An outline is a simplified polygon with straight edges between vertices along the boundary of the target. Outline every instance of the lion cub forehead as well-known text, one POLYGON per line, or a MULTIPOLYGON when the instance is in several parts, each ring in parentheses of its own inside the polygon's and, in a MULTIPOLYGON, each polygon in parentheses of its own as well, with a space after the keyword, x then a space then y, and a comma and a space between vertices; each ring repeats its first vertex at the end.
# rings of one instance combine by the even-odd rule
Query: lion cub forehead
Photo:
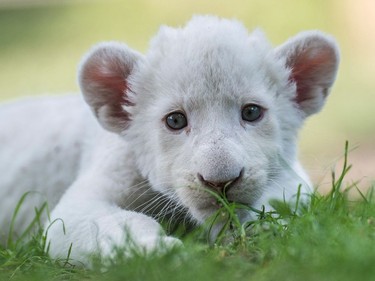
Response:
POLYGON ((174 60, 185 59, 200 59, 216 51, 220 51, 235 54, 239 56, 250 53, 254 53, 254 57, 258 57, 262 54, 265 54, 272 48, 263 33, 258 30, 250 34, 246 28, 239 21, 235 20, 221 19, 214 16, 194 16, 184 27, 174 28, 166 26, 162 26, 157 34, 151 42, 151 46, 148 55, 148 59, 157 63, 168 58, 173 58, 174 60))
POLYGON ((247 93, 265 81, 269 70, 268 55, 272 47, 260 31, 256 31, 250 34, 242 24, 235 20, 220 19, 213 16, 196 16, 182 28, 163 27, 152 41, 150 50, 147 55, 147 59, 153 71, 154 79, 162 84, 161 91, 179 95, 188 93, 188 97, 198 96, 210 98, 216 98, 221 95, 234 98, 239 94, 247 93))

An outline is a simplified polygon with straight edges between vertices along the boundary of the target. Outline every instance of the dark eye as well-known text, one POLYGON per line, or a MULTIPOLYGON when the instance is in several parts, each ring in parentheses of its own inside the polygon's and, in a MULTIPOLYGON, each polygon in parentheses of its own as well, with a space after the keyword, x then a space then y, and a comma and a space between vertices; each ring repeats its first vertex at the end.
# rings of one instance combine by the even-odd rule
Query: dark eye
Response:
POLYGON ((263 113, 263 108, 255 104, 248 104, 250 105, 246 105, 242 110, 242 119, 248 122, 253 122, 258 120, 262 117, 263 113))
POLYGON ((180 130, 187 126, 187 119, 185 115, 183 113, 179 112, 174 112, 167 115, 166 120, 166 124, 170 129, 175 130, 180 130))

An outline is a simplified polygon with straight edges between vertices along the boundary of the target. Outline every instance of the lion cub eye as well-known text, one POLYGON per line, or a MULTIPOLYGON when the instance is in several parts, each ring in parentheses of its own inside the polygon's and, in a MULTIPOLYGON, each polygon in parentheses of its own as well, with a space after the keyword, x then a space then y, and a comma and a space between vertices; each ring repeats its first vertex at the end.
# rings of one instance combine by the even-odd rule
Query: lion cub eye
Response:
POLYGON ((263 108, 255 104, 247 104, 242 110, 242 119, 245 121, 250 122, 254 122, 260 119, 263 115, 263 108))
POLYGON ((165 120, 167 127, 173 130, 180 130, 187 126, 187 119, 185 115, 181 112, 173 112, 167 115, 165 120))

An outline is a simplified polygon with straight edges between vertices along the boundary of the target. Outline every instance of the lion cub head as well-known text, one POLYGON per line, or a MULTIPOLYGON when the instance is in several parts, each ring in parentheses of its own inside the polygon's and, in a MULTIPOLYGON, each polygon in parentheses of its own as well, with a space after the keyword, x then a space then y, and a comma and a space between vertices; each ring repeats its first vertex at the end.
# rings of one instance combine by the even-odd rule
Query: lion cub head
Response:
POLYGON ((104 128, 123 136, 124 140, 130 143, 138 161, 134 164, 155 190, 164 193, 181 205, 188 208, 191 216, 201 223, 219 207, 213 195, 207 189, 221 195, 225 194, 228 200, 252 206, 266 194, 272 192, 280 198, 291 192, 296 192, 298 183, 304 184, 306 179, 296 160, 296 140, 298 131, 306 117, 319 111, 323 105, 334 81, 338 64, 338 51, 335 43, 331 37, 316 31, 300 33, 277 48, 272 48, 260 31, 250 34, 239 22, 207 16, 195 17, 183 28, 162 27, 151 43, 150 51, 144 56, 123 44, 112 42, 99 44, 85 57, 80 70, 79 80, 85 99, 104 128), (286 185, 294 182, 295 186, 286 185))

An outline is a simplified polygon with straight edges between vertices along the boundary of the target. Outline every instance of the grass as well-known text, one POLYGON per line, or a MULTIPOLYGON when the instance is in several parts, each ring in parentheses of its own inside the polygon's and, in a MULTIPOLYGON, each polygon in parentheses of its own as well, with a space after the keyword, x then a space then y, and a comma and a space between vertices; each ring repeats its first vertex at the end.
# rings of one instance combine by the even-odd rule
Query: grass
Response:
MULTIPOLYGON (((228 224, 233 230, 233 238, 230 243, 225 243, 222 235, 213 247, 196 237, 202 237, 203 229, 198 230, 183 237, 185 247, 173 249, 164 255, 150 255, 146 257, 136 254, 131 258, 126 258, 120 253, 115 261, 104 266, 95 261, 91 270, 72 266, 68 261, 57 261, 50 259, 44 250, 44 242, 41 229, 28 240, 25 235, 21 240, 11 242, 6 249, 0 247, 0 280, 190 280, 308 280, 372 280, 375 275, 375 208, 371 189, 365 194, 358 190, 361 199, 353 202, 348 195, 348 190, 357 188, 355 184, 348 187, 343 186, 344 179, 351 167, 347 162, 347 145, 344 165, 340 175, 332 174, 332 189, 326 196, 315 192, 308 203, 297 200, 297 206, 290 206, 282 202, 273 202, 275 211, 271 212, 258 211, 258 219, 243 225, 239 223, 234 211, 238 206, 220 198, 223 208, 219 213, 227 214, 228 224)), ((37 218, 41 210, 36 210, 37 218)))

